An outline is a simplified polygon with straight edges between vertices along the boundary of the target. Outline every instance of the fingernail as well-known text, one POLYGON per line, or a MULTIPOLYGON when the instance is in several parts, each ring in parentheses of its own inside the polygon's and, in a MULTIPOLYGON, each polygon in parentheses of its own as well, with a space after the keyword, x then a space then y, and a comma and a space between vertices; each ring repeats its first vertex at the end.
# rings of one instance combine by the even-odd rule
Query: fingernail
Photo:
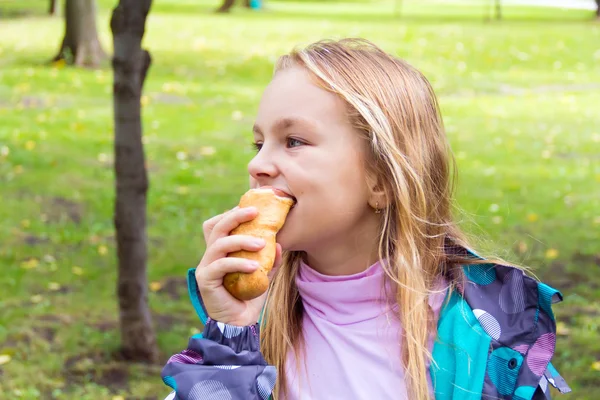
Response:
POLYGON ((249 261, 249 263, 250 267, 254 268, 258 268, 260 265, 261 264, 257 261, 249 261))
POLYGON ((253 244, 257 246, 264 246, 266 244, 264 239, 260 238, 255 238, 257 239, 253 239, 253 244))
POLYGON ((252 214, 256 212, 257 212, 257 208, 255 207, 248 207, 244 209, 244 212, 247 214, 252 214))

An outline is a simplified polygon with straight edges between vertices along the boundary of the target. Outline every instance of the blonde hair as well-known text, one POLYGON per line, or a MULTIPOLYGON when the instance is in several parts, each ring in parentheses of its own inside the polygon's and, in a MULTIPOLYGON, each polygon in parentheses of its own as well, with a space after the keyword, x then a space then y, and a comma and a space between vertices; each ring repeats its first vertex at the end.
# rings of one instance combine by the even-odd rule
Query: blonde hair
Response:
MULTIPOLYGON (((389 202, 382 213, 381 233, 379 239, 379 255, 388 278, 395 283, 398 313, 403 329, 401 360, 404 366, 409 399, 430 400, 427 363, 432 358, 427 344, 436 329, 435 317, 427 302, 440 276, 446 276, 451 284, 460 284, 461 275, 455 267, 470 259, 448 251, 448 246, 467 246, 464 236, 453 221, 452 212, 454 161, 445 134, 437 100, 431 85, 421 73, 404 61, 391 56, 373 44, 363 39, 344 39, 339 41, 321 41, 281 57, 276 64, 275 72, 294 66, 305 67, 319 86, 339 96, 345 101, 352 124, 371 146, 367 166, 374 175, 389 177, 379 182, 389 202)), ((293 351, 299 367, 303 345, 302 330, 302 302, 294 280, 303 254, 296 252, 285 252, 283 266, 272 282, 267 301, 266 317, 263 322, 261 349, 267 361, 278 368, 278 380, 274 396, 286 390, 285 362, 289 352, 293 351)))

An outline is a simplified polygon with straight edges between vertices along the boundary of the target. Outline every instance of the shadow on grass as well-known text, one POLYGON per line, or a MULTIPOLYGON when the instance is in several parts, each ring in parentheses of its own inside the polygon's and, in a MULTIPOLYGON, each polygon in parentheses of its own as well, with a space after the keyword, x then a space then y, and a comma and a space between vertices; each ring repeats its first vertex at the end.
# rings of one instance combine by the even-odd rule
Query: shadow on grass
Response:
POLYGON ((567 10, 559 8, 519 7, 505 7, 502 19, 496 19, 494 13, 487 7, 449 6, 441 9, 426 5, 417 9, 404 10, 395 8, 391 3, 389 9, 385 9, 373 2, 373 8, 363 7, 356 1, 318 3, 306 2, 294 2, 293 5, 299 5, 303 7, 286 9, 288 3, 284 1, 277 1, 272 8, 268 3, 261 11, 249 10, 239 5, 232 8, 230 13, 220 14, 215 12, 217 5, 202 3, 197 4, 157 3, 153 6, 153 13, 190 15, 195 13, 199 15, 220 15, 224 18, 236 20, 246 20, 255 18, 292 19, 306 19, 312 21, 319 19, 335 21, 378 23, 387 22, 433 24, 487 24, 491 25, 502 24, 559 24, 570 23, 577 24, 598 22, 593 11, 583 10, 567 10), (343 4, 347 4, 350 8, 343 8, 343 4), (358 4, 360 8, 355 8, 354 4, 358 4))
POLYGON ((12 0, 0 0, 0 19, 13 19, 35 17, 45 16, 49 16, 48 11, 46 8, 41 7, 41 5, 46 5, 47 2, 39 1, 40 6, 34 6, 27 4, 22 4, 16 1, 12 0))
MULTIPOLYGON (((412 24, 435 25, 454 24, 495 26, 496 25, 527 24, 531 25, 550 24, 594 24, 598 23, 591 13, 589 16, 584 13, 577 17, 570 15, 566 18, 561 18, 561 15, 535 18, 525 15, 505 16, 502 20, 493 19, 484 15, 466 15, 454 14, 450 15, 428 14, 411 14, 407 13, 403 15, 395 14, 391 11, 390 13, 364 14, 348 14, 340 15, 323 13, 297 12, 274 10, 266 10, 261 16, 267 15, 272 18, 293 19, 304 19, 314 21, 319 18, 323 20, 334 21, 377 23, 391 23, 395 22, 400 24, 407 23, 412 24)), ((248 12, 230 15, 234 17, 240 16, 247 20, 248 12)))

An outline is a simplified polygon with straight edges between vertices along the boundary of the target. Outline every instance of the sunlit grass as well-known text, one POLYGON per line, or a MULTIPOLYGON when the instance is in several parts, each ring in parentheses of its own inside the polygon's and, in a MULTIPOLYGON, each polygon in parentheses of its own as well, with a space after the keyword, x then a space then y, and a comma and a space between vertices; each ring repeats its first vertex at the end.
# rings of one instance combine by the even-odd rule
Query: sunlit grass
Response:
MULTIPOLYGON (((268 2, 266 12, 254 13, 236 7, 232 15, 213 15, 216 3, 181 1, 155 1, 144 42, 154 59, 144 91, 144 137, 151 184, 148 201, 151 303, 157 318, 163 359, 186 345, 188 335, 200 328, 186 297, 182 279, 185 270, 198 262, 203 250, 201 221, 234 205, 247 184, 245 164, 251 158, 250 129, 262 88, 269 81, 276 56, 295 46, 323 38, 363 36, 409 61, 425 73, 439 94, 448 134, 460 166, 459 201, 465 228, 478 238, 475 243, 487 250, 532 267, 540 277, 563 291, 567 301, 555 308, 561 322, 557 366, 576 390, 576 399, 596 399, 600 344, 595 340, 600 319, 600 279, 598 275, 600 232, 600 68, 600 25, 592 21, 590 12, 526 7, 505 8, 505 21, 484 22, 485 8, 455 4, 442 8, 439 2, 405 1, 401 19, 394 16, 393 2, 312 3, 268 2)), ((118 345, 112 212, 114 195, 112 165, 112 75, 108 62, 99 70, 80 70, 46 64, 58 49, 64 27, 61 18, 44 17, 42 8, 25 18, 0 19, 0 257, 2 294, 0 298, 0 398, 43 398, 112 399, 116 395, 150 398, 166 391, 155 368, 117 366, 117 371, 130 371, 125 384, 107 381, 112 367, 109 354, 118 345), (91 363, 101 372, 91 373, 91 363)), ((98 26, 105 49, 110 50, 109 9, 113 2, 101 0, 98 26)))

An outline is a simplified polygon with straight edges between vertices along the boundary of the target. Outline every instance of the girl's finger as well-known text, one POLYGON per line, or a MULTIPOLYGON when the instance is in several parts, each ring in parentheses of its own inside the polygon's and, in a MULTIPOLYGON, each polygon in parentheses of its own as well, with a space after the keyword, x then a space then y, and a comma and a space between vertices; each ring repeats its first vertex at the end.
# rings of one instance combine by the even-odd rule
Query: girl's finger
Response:
POLYGON ((220 220, 216 222, 207 240, 207 247, 211 246, 218 239, 228 236, 232 230, 239 226, 242 223, 253 220, 258 214, 258 210, 254 207, 248 207, 246 208, 241 208, 235 209, 223 215, 223 216, 220 220))
POLYGON ((199 287, 217 287, 222 286, 224 277, 226 274, 236 272, 251 273, 259 268, 259 263, 254 261, 248 260, 243 258, 229 257, 219 259, 205 267, 198 267, 195 274, 199 287))
POLYGON ((239 206, 237 206, 230 210, 226 210, 221 214, 215 216, 207 220, 203 223, 203 232, 205 240, 206 241, 208 241, 208 237, 209 238, 212 231, 217 223, 223 219, 225 215, 229 213, 238 209, 239 209, 239 206))
POLYGON ((227 254, 243 250, 256 252, 263 248, 266 244, 264 239, 246 235, 232 235, 219 238, 212 245, 207 248, 201 264, 204 265, 208 265, 221 258, 227 257, 227 254))
POLYGON ((208 240, 216 224, 224 217, 226 213, 224 213, 215 216, 207 220, 203 223, 203 231, 205 242, 209 243, 208 242, 208 240))

